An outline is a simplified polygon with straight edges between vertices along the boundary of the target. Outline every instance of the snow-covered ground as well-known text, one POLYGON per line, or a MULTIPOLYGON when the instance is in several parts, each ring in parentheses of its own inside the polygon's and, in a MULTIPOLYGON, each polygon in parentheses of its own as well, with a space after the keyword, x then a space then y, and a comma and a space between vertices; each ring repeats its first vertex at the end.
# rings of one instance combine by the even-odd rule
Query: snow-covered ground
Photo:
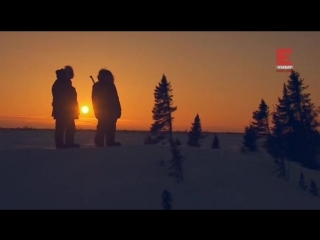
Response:
POLYGON ((305 169, 294 163, 290 163, 290 169, 289 181, 277 178, 274 168, 273 160, 266 153, 244 154, 239 152, 242 139, 242 134, 218 134, 222 149, 210 149, 213 134, 203 140, 201 149, 186 147, 187 133, 174 133, 182 141, 181 152, 185 158, 182 164, 184 181, 178 184, 173 177, 168 176, 171 156, 170 148, 166 145, 161 145, 152 146, 143 144, 145 133, 133 132, 117 132, 117 140, 121 141, 123 146, 100 149, 96 149, 93 144, 94 131, 77 131, 76 136, 76 141, 82 145, 82 149, 54 149, 53 131, 45 130, 33 131, 0 131, 0 209, 151 209, 162 210, 162 193, 165 189, 171 193, 173 198, 172 209, 320 209, 320 198, 312 196, 309 192, 299 188, 300 173, 303 172, 308 183, 312 179, 320 185, 320 172, 305 169), (161 160, 165 161, 164 166, 160 165, 161 160))

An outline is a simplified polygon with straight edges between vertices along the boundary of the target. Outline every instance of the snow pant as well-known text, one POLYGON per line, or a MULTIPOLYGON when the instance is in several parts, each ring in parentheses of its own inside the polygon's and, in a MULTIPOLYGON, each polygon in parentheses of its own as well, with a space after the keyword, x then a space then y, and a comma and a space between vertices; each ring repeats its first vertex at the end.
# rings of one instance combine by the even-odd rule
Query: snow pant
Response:
POLYGON ((70 145, 74 144, 75 127, 75 123, 74 119, 56 119, 55 128, 55 143, 56 147, 63 147, 65 144, 70 145))
POLYGON ((106 119, 102 119, 98 120, 98 121, 95 138, 94 141, 96 146, 101 147, 103 147, 105 142, 107 146, 111 146, 114 145, 115 141, 115 137, 116 127, 117 118, 108 118, 106 119))

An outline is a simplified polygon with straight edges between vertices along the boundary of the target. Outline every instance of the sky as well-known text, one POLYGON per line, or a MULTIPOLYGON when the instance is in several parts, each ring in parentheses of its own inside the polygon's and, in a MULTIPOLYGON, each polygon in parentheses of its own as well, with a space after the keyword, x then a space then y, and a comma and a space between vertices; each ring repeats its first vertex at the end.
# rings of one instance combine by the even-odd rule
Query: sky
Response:
POLYGON ((51 116, 52 108, 52 97, 51 88, 56 78, 55 71, 67 65, 72 65, 75 73, 73 84, 77 91, 79 107, 88 106, 90 111, 86 114, 82 113, 76 123, 77 128, 96 128, 97 120, 93 115, 91 98, 92 84, 90 75, 97 79, 98 71, 102 68, 108 69, 115 75, 115 81, 122 107, 122 115, 117 124, 117 129, 136 130, 148 130, 152 123, 152 110, 154 103, 154 90, 164 74, 172 85, 173 93, 173 104, 179 108, 174 113, 173 129, 181 131, 189 130, 196 114, 200 115, 203 131, 221 132, 219 131, 242 132, 252 119, 252 112, 258 109, 261 99, 265 100, 271 111, 273 106, 282 95, 283 84, 288 80, 289 73, 276 73, 276 51, 280 48, 292 48, 291 58, 294 70, 298 71, 309 87, 307 90, 316 106, 320 106, 320 69, 318 65, 320 58, 320 32, 168 32, 154 32, 150 31, 140 32, 57 32, 51 31, 45 32, 0 32, 0 127, 17 127, 54 128, 55 122, 51 116))

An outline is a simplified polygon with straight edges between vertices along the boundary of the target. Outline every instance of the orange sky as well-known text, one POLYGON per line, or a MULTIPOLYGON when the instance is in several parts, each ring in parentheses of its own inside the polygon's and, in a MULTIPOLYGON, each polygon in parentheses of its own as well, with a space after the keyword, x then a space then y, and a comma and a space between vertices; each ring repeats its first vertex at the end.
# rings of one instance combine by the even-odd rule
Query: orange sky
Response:
POLYGON ((91 111, 87 114, 82 114, 75 124, 80 128, 95 128, 97 121, 93 116, 91 98, 92 83, 89 76, 93 75, 95 79, 99 70, 105 67, 113 72, 122 107, 122 117, 117 124, 119 129, 148 130, 152 122, 152 109, 154 101, 154 89, 164 73, 173 86, 174 103, 179 107, 174 114, 174 130, 182 130, 189 129, 196 114, 199 113, 204 131, 238 131, 242 132, 251 119, 253 111, 257 109, 261 99, 264 98, 270 107, 277 102, 277 97, 281 96, 283 84, 288 78, 288 73, 276 73, 276 48, 293 48, 291 58, 295 70, 299 72, 309 86, 312 99, 316 106, 320 105, 320 69, 318 65, 320 58, 320 32, 314 32, 0 32, 0 86, 1 92, 0 127, 19 127, 54 128, 54 121, 51 116, 51 104, 52 100, 51 87, 55 79, 55 70, 66 65, 72 65, 76 74, 72 84, 77 89, 79 106, 87 105, 91 111))

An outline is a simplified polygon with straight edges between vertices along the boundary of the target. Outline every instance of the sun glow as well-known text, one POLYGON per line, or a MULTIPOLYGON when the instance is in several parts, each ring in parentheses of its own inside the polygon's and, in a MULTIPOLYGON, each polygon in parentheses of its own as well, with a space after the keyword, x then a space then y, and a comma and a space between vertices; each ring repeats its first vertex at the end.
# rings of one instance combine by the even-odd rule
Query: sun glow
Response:
POLYGON ((87 106, 83 106, 81 109, 81 111, 85 114, 89 112, 89 108, 87 106))

